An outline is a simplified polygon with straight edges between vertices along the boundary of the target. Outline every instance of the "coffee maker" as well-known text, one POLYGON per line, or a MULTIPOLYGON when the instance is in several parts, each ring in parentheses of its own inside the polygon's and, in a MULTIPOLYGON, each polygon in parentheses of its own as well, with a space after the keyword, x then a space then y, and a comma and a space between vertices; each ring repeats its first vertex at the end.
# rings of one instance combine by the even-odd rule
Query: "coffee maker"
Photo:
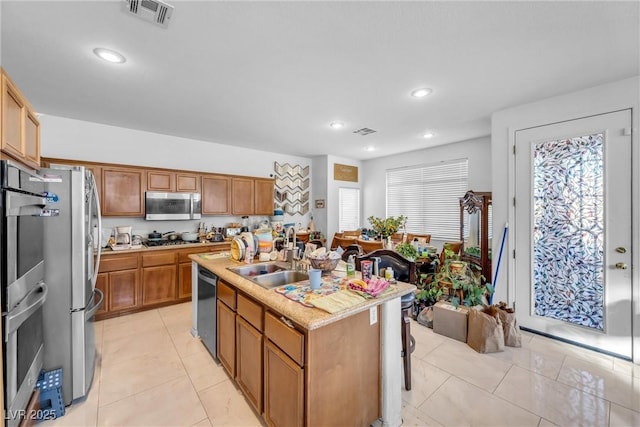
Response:
POLYGON ((114 234, 115 246, 122 247, 126 247, 131 246, 132 238, 132 226, 115 226, 114 229, 114 234))

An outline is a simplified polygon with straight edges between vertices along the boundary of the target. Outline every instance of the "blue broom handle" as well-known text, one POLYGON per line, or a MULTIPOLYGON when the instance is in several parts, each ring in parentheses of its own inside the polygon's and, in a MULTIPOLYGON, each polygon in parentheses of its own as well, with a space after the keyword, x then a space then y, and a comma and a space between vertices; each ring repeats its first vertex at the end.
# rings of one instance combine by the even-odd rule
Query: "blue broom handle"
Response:
POLYGON ((490 297, 489 302, 490 306, 492 304, 493 296, 495 293, 497 286, 497 281, 502 257, 505 241, 507 235, 508 229, 508 223, 506 223, 504 228, 503 231, 502 239, 500 248, 498 260, 496 268, 496 272, 493 283, 494 292, 492 293, 490 297))

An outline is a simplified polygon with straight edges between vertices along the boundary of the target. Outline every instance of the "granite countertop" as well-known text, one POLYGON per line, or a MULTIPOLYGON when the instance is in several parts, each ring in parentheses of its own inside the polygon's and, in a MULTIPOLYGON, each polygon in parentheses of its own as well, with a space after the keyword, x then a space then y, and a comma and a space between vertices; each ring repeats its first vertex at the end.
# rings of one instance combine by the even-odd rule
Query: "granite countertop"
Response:
POLYGON ((175 250, 195 248, 205 247, 209 247, 213 248, 219 246, 229 247, 230 243, 229 241, 224 241, 222 242, 206 242, 202 243, 198 242, 182 244, 159 246, 154 246, 148 247, 143 245, 139 248, 122 250, 117 250, 115 251, 108 247, 102 249, 101 256, 105 256, 121 254, 126 254, 140 252, 148 252, 162 250, 175 250))
MULTIPOLYGON (((412 292, 416 289, 414 285, 402 282, 396 282, 394 291, 377 298, 373 298, 339 312, 332 314, 316 308, 307 307, 280 294, 273 289, 266 289, 243 277, 229 270, 228 267, 237 267, 245 264, 228 258, 206 259, 196 254, 189 256, 193 261, 214 273, 221 279, 270 308, 307 330, 313 330, 369 309, 390 300, 412 292)), ((333 271, 335 275, 340 276, 346 273, 333 271)))

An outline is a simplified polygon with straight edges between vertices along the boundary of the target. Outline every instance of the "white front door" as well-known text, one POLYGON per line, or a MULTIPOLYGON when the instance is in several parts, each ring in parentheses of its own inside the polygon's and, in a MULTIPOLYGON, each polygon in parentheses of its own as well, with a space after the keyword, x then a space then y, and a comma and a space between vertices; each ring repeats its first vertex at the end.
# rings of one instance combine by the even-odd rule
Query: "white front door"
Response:
POLYGON ((520 325, 526 328, 627 358, 632 357, 631 213, 631 109, 516 131, 515 246, 516 309, 520 325))

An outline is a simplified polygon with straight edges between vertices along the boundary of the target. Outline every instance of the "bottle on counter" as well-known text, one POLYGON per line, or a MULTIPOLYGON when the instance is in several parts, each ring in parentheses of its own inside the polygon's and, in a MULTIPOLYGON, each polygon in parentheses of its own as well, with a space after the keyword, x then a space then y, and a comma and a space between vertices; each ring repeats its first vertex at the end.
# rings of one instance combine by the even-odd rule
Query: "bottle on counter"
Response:
POLYGON ((354 255, 350 255, 346 264, 346 277, 350 277, 355 275, 355 259, 354 255))

